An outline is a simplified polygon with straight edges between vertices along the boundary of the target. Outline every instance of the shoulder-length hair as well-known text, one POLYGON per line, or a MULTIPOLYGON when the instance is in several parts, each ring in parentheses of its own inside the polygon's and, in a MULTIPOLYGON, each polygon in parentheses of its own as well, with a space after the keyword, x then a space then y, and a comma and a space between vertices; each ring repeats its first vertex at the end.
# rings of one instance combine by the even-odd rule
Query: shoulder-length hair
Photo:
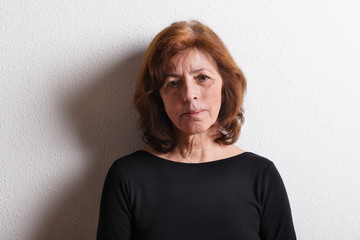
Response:
POLYGON ((171 58, 185 50, 196 48, 210 55, 216 64, 223 81, 221 110, 220 110, 217 121, 214 125, 215 130, 212 135, 215 142, 228 145, 236 142, 240 133, 241 127, 244 122, 243 100, 246 89, 246 80, 242 72, 235 62, 224 44, 221 40, 210 28, 195 20, 187 22, 183 21, 174 23, 163 30, 153 39, 148 48, 143 59, 138 76, 133 98, 133 102, 140 115, 139 122, 139 126, 143 133, 143 139, 150 147, 159 152, 166 153, 172 150, 177 145, 176 138, 175 128, 165 111, 164 106, 159 91, 163 84, 165 76, 169 68, 171 58))

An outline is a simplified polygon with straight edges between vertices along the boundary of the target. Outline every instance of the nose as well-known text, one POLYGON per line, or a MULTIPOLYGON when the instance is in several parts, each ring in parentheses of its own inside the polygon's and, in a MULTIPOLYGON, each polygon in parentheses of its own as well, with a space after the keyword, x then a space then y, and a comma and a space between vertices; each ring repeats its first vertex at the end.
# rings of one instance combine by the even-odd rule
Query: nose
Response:
POLYGON ((184 91, 184 101, 187 102, 191 102, 195 100, 198 100, 199 95, 198 86, 194 83, 192 79, 188 78, 186 80, 185 78, 184 91))

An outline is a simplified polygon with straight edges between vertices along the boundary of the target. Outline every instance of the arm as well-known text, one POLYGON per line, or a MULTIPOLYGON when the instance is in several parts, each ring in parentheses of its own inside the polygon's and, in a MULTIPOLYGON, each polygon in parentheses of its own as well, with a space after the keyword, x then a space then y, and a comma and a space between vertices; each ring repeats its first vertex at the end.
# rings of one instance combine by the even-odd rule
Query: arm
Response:
POLYGON ((106 177, 103 189, 101 201, 100 210, 99 220, 97 232, 97 240, 111 240, 115 239, 120 240, 129 240, 131 236, 131 216, 128 186, 126 178, 124 173, 116 161, 111 167, 106 177))
POLYGON ((266 240, 296 240, 296 236, 294 228, 292 219, 290 206, 288 198, 284 184, 279 173, 273 163, 271 162, 263 174, 261 182, 261 190, 262 216, 261 220, 260 233, 261 239, 266 240))

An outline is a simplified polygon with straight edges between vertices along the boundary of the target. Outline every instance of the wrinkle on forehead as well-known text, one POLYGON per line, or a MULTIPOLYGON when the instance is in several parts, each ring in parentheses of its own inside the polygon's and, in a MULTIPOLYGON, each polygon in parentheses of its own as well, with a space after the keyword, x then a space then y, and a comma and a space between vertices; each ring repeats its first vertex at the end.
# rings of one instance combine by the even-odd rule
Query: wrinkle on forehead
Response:
POLYGON ((218 70, 217 65, 211 56, 207 53, 195 47, 193 48, 187 49, 177 54, 171 58, 169 64, 168 63, 168 68, 165 75, 177 73, 176 74, 182 73, 183 70, 190 72, 200 67, 202 68, 204 66, 195 66, 202 60, 200 60, 203 55, 213 66, 217 70, 218 70), (184 67, 184 61, 186 61, 189 54, 194 51, 200 53, 195 55, 197 59, 192 59, 190 60, 188 65, 184 67))

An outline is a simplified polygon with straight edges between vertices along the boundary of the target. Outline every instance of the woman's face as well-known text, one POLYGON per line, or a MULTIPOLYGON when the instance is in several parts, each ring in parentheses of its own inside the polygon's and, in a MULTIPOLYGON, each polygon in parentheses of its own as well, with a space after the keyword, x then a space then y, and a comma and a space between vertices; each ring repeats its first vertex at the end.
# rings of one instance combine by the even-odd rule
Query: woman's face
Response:
POLYGON ((166 77, 163 85, 160 89, 160 95, 163 101, 167 115, 175 126, 183 133, 190 135, 207 132, 209 129, 217 120, 221 105, 222 79, 212 58, 195 48, 181 53, 175 56, 171 60, 171 66, 166 77))

